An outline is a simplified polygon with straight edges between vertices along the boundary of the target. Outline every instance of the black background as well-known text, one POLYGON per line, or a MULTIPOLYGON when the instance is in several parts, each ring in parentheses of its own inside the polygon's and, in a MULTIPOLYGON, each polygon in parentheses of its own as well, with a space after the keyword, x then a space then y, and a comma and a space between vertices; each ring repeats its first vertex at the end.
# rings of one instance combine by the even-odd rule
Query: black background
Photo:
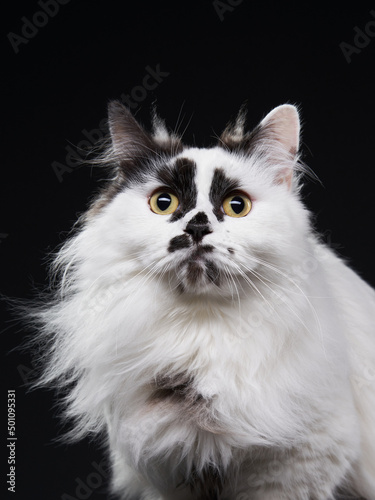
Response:
MULTIPOLYGON (((373 257, 375 103, 375 21, 370 28, 374 34, 373 38, 355 40, 361 45, 347 62, 340 45, 343 41, 354 46, 355 27, 362 29, 375 17, 375 3, 351 2, 327 6, 243 1, 218 15, 220 8, 214 1, 164 2, 95 2, 71 0, 46 22, 28 42, 19 44, 17 54, 6 36, 11 32, 22 36, 23 16, 30 21, 41 8, 37 1, 13 2, 2 15, 2 46, 4 50, 2 69, 2 133, 0 251, 1 289, 5 297, 32 298, 46 283, 46 255, 60 244, 103 177, 102 173, 85 167, 70 168, 59 179, 52 167, 54 161, 66 166, 67 146, 74 147, 85 139, 83 131, 96 129, 105 116, 108 101, 130 93, 143 96, 135 111, 140 121, 149 127, 150 108, 156 100, 159 112, 172 129, 179 125, 187 144, 210 145, 243 103, 247 102, 249 126, 253 126, 274 106, 287 102, 300 105, 302 115, 304 159, 323 183, 309 182, 304 191, 306 203, 315 215, 315 225, 329 243, 371 284, 375 286, 375 261, 373 257), (148 66, 157 69, 167 74, 154 90, 143 95, 134 88, 141 85, 148 66)), ((54 393, 46 390, 28 393, 24 386, 33 370, 29 354, 13 350, 29 332, 2 303, 5 316, 1 336, 4 355, 2 441, 4 464, 1 476, 1 490, 6 492, 6 393, 7 389, 15 389, 17 400, 16 494, 9 494, 9 498, 47 500, 76 498, 107 499, 106 479, 92 475, 103 456, 100 447, 87 441, 72 446, 58 445, 52 441, 61 432, 54 393), (95 487, 77 490, 77 478, 84 483, 95 487)))

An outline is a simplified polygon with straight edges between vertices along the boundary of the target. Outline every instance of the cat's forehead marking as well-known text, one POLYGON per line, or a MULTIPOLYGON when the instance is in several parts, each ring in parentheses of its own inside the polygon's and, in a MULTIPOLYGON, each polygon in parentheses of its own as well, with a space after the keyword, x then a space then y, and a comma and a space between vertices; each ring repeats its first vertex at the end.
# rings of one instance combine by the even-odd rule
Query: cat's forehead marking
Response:
MULTIPOLYGON (((198 195, 198 199, 204 199, 209 201, 212 210, 219 222, 224 221, 224 215, 221 209, 224 198, 231 192, 240 188, 240 181, 228 173, 229 168, 224 168, 225 165, 228 166, 233 157, 221 148, 203 149, 192 148, 185 151, 185 155, 195 161, 196 167, 196 180, 198 195)), ((198 211, 201 208, 197 207, 198 211)))
POLYGON ((197 189, 195 179, 197 167, 193 160, 183 157, 178 157, 171 165, 167 165, 157 172, 157 176, 162 185, 170 187, 178 196, 180 204, 178 209, 172 215, 170 219, 170 223, 180 219, 193 209, 195 208, 197 201, 197 189))
POLYGON ((229 193, 239 189, 240 183, 238 180, 230 178, 227 176, 222 168, 215 168, 209 195, 210 200, 213 206, 213 212, 220 223, 224 220, 224 215, 221 209, 223 202, 225 198, 229 193))

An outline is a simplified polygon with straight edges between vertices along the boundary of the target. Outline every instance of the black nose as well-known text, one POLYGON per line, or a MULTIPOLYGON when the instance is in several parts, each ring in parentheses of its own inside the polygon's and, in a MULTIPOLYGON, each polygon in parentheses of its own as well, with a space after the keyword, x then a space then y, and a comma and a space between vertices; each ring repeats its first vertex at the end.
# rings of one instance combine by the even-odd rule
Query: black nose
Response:
POLYGON ((197 243, 201 241, 206 234, 212 233, 207 216, 204 212, 198 212, 188 223, 184 231, 192 236, 193 240, 197 243))

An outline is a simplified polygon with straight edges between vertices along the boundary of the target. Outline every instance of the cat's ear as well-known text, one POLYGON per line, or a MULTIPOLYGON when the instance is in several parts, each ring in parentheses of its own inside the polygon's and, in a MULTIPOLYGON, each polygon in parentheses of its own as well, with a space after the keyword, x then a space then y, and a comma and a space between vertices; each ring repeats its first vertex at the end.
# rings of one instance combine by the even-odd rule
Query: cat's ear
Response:
POLYGON ((299 115, 296 107, 288 104, 284 104, 273 109, 260 123, 253 131, 245 134, 243 133, 244 117, 243 111, 241 112, 235 123, 227 127, 220 138, 220 144, 232 151, 250 155, 253 154, 260 155, 268 160, 275 168, 275 182, 280 183, 286 183, 289 188, 291 187, 294 167, 297 163, 297 156, 299 147, 300 125, 299 115))
POLYGON ((299 148, 300 126, 299 114, 296 107, 288 104, 284 104, 273 109, 261 122, 259 126, 260 131, 264 138, 277 143, 288 153, 292 155, 296 155, 299 148))
POLYGON ((109 127, 112 144, 113 155, 119 165, 123 165, 129 162, 146 157, 153 153, 155 146, 150 135, 144 129, 135 119, 128 108, 118 101, 111 101, 108 107, 108 117, 109 127))
POLYGON ((295 106, 284 104, 273 109, 261 122, 259 126, 259 132, 262 137, 260 145, 260 149, 264 148, 266 153, 274 164, 278 167, 275 171, 275 181, 280 184, 286 184, 289 189, 291 189, 293 180, 293 175, 297 162, 297 156, 299 148, 300 128, 300 121, 298 112, 295 106))
POLYGON ((118 165, 124 170, 130 166, 138 165, 143 160, 154 155, 160 156, 162 154, 172 155, 176 154, 182 150, 182 145, 179 137, 173 134, 169 134, 164 123, 157 115, 155 109, 153 113, 153 133, 148 133, 136 120, 128 108, 118 101, 113 101, 109 103, 108 112, 108 118, 110 134, 112 145, 112 156, 118 165))

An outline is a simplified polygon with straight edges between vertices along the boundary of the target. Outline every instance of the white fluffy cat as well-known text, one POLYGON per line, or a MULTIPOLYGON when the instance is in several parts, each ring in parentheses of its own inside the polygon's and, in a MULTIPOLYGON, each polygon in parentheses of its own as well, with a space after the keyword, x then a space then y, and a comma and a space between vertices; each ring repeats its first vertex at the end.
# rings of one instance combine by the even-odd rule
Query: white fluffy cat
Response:
POLYGON ((169 134, 160 119, 154 118, 154 134, 147 133, 121 104, 113 101, 108 109, 112 145, 101 160, 111 165, 113 176, 81 220, 80 227, 57 255, 54 270, 61 278, 54 299, 37 313, 42 325, 42 341, 49 346, 47 367, 42 383, 68 384, 67 413, 77 422, 72 434, 76 439, 88 433, 106 432, 113 466, 113 490, 124 500, 326 500, 351 494, 375 500, 375 292, 316 237, 299 195, 302 166, 298 161, 299 119, 295 106, 283 105, 271 111, 251 133, 245 133, 243 114, 224 131, 217 146, 206 149, 185 147, 177 136, 169 134))

